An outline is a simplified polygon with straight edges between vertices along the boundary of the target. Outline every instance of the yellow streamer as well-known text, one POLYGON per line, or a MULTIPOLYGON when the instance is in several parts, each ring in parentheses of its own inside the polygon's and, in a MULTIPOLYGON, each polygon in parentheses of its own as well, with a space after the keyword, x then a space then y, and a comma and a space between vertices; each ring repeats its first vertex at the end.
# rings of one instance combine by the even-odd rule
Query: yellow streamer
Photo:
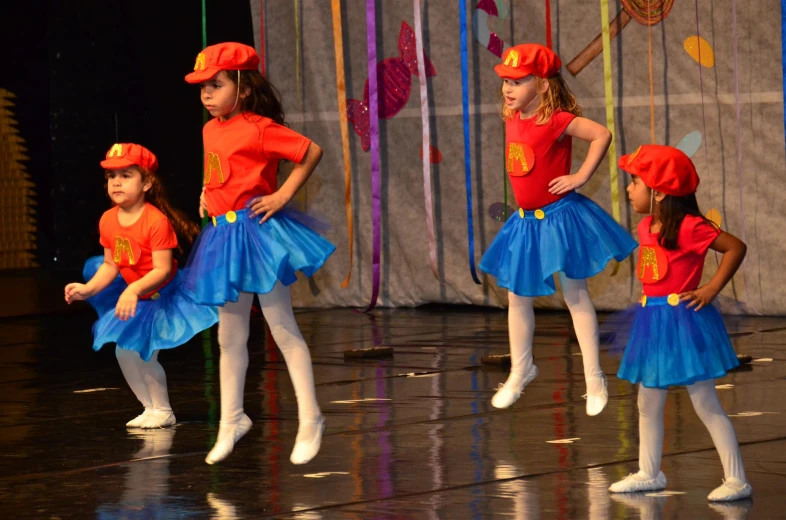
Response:
POLYGON ((610 182, 612 205, 612 215, 616 222, 620 223, 620 206, 617 167, 616 136, 613 99, 611 55, 610 45, 609 24, 609 4, 608 0, 600 0, 601 8, 602 32, 602 39, 604 74, 606 121, 606 125, 612 135, 612 139, 609 147, 608 154, 610 174, 610 182))
MULTIPOLYGON (((612 139, 609 148, 608 153, 612 210, 612 215, 617 223, 621 223, 617 163, 615 119, 614 115, 612 75, 610 42, 609 25, 609 5, 608 0, 600 0, 601 8, 602 32, 602 42, 604 73, 606 124, 612 135, 612 139)), ((619 272, 620 264, 616 261, 611 276, 615 276, 619 272)))
POLYGON ((336 69, 336 82, 343 154, 345 186, 345 203, 347 218, 349 249, 349 271, 347 277, 341 284, 342 288, 346 288, 350 282, 353 260, 353 216, 351 198, 351 163, 346 94, 342 24, 341 15, 341 0, 332 0, 332 14, 336 69))

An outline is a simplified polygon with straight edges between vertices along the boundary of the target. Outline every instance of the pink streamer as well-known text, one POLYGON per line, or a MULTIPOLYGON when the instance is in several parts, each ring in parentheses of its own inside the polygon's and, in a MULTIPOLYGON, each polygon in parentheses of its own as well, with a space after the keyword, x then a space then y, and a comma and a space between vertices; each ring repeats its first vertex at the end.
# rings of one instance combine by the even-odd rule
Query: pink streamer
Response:
MULTIPOLYGON (((420 90, 422 129, 422 150, 430 150, 430 128, 427 84, 425 68, 425 59, 422 40, 421 7, 420 0, 414 0, 414 17, 417 60, 417 67, 420 90)), ((437 265, 437 255, 434 228, 432 190, 430 164, 430 154, 422 153, 426 219, 427 236, 429 247, 430 263, 433 274, 439 280, 437 265)))

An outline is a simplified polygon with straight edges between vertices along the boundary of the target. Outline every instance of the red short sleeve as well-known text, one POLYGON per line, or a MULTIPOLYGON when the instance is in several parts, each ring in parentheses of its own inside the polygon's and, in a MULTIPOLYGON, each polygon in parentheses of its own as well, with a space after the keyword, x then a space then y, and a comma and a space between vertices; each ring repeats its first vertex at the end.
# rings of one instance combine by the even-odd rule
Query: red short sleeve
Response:
POLYGON ((177 248, 177 240, 175 232, 168 219, 164 217, 155 220, 150 227, 150 233, 149 244, 152 251, 172 249, 177 248))
POLYGON ((688 251, 701 255, 705 254, 710 246, 717 238, 721 234, 720 230, 700 217, 694 216, 686 216, 680 230, 680 247, 688 251))
POLYGON ((111 233, 109 229, 108 214, 110 212, 105 212, 102 216, 99 222, 99 242, 102 247, 107 248, 112 248, 112 240, 111 233))
POLYGON ((558 139, 563 134, 567 127, 576 117, 574 114, 567 112, 561 111, 553 114, 549 122, 554 140, 558 139))
POLYGON ((263 153, 270 158, 287 160, 297 164, 301 162, 311 141, 310 139, 282 125, 271 122, 265 127, 263 135, 262 142, 263 153))

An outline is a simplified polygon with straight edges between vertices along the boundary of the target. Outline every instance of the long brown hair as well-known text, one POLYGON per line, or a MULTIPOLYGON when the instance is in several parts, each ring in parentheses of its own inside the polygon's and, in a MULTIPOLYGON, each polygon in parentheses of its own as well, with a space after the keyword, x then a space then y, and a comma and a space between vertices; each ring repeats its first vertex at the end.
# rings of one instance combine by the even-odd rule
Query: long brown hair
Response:
MULTIPOLYGON (((545 93, 540 94, 540 103, 536 113, 536 124, 542 125, 548 122, 556 111, 564 111, 578 116, 582 116, 582 110, 576 99, 574 94, 565 81, 561 74, 557 74, 547 79, 536 77, 537 84, 537 88, 540 89, 544 82, 548 82, 549 86, 545 93)), ((516 112, 506 107, 503 95, 501 98, 501 113, 503 119, 510 119, 516 112)))
MULTIPOLYGON (((129 171, 136 171, 140 173, 143 183, 151 182, 151 188, 144 193, 145 201, 150 203, 158 209, 165 215, 172 225, 178 237, 178 249, 182 254, 183 250, 181 243, 184 241, 191 245, 195 238, 200 232, 200 227, 188 218, 185 213, 171 206, 164 187, 160 179, 157 175, 150 171, 137 165, 133 165, 127 168, 129 171)), ((107 170, 105 174, 107 178, 111 170, 107 170)))
POLYGON ((257 70, 243 70, 241 71, 225 71, 225 76, 235 84, 242 94, 248 88, 248 95, 238 101, 242 112, 249 112, 272 119, 276 123, 285 125, 285 115, 281 101, 280 93, 271 82, 257 70), (238 86, 238 75, 241 83, 238 86))
POLYGON ((661 221, 662 225, 659 235, 658 242, 664 249, 675 250, 679 249, 678 238, 679 229, 686 215, 690 215, 699 217, 714 227, 718 227, 715 223, 707 219, 700 211, 695 194, 683 196, 676 196, 666 195, 663 200, 659 203, 658 215, 661 221))

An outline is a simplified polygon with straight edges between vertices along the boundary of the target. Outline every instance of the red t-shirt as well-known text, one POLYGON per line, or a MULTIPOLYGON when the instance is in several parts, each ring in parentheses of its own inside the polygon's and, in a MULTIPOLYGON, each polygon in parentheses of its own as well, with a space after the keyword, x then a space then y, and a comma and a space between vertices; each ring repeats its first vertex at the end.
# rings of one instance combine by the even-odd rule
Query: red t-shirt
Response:
MULTIPOLYGON (((100 243, 103 247, 111 249, 114 262, 126 283, 130 284, 142 278, 153 269, 152 251, 175 249, 178 243, 174 229, 165 215, 153 205, 146 203, 144 210, 138 220, 130 226, 124 227, 118 221, 118 206, 114 207, 103 214, 99 223, 100 243)), ((142 297, 148 297, 165 285, 174 277, 177 269, 177 262, 173 258, 172 272, 169 278, 160 286, 142 297)))
POLYGON ((517 203, 522 209, 531 210, 541 208, 562 198, 569 194, 555 195, 549 193, 549 182, 553 179, 570 173, 572 154, 572 137, 566 135, 561 141, 557 140, 576 116, 567 112, 558 111, 554 113, 549 121, 542 125, 536 124, 537 116, 522 121, 518 112, 506 121, 506 133, 505 166, 509 176, 517 203))
POLYGON ((702 217, 686 215, 678 232, 678 250, 669 250, 661 247, 658 243, 659 234, 650 232, 652 217, 650 216, 642 220, 638 226, 638 233, 640 244, 639 259, 636 275, 642 281, 644 294, 648 296, 666 296, 696 289, 701 281, 705 259, 709 247, 721 233, 719 229, 708 223, 702 217))
POLYGON ((246 203, 254 197, 272 194, 277 190, 276 174, 280 160, 288 160, 298 164, 302 161, 311 140, 292 130, 276 123, 270 119, 251 113, 243 113, 223 122, 215 117, 204 126, 203 133, 205 156, 205 193, 209 215, 214 216, 221 215, 233 210, 244 209, 246 203))

